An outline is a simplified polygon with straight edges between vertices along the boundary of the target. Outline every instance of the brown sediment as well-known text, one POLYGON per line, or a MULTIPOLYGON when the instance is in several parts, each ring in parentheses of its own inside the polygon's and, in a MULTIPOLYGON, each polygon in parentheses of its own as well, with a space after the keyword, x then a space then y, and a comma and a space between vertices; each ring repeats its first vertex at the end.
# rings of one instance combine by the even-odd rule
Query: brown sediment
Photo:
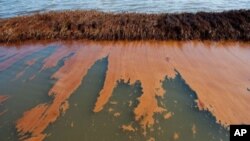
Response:
POLYGON ((210 40, 235 40, 250 41, 249 31, 250 33, 250 19, 249 21, 250 10, 235 10, 233 11, 229 11, 218 13, 213 13, 199 12, 194 14, 190 13, 168 14, 153 14, 131 13, 109 13, 94 11, 73 11, 51 12, 36 14, 28 16, 15 17, 7 19, 0 19, 0 42, 15 42, 27 40, 56 39, 83 39, 106 40, 136 40, 140 39, 169 40, 189 40, 193 39, 210 40))
POLYGON ((114 111, 114 109, 113 108, 109 108, 108 110, 110 113, 114 111))
POLYGON ((128 124, 130 125, 122 125, 121 127, 123 131, 134 132, 137 130, 131 125, 133 124, 128 124))
POLYGON ((47 136, 43 132, 49 124, 53 123, 61 114, 67 110, 67 100, 74 91, 78 88, 81 83, 82 79, 86 74, 89 68, 94 64, 96 60, 103 58, 106 55, 105 50, 99 47, 89 47, 81 46, 76 54, 65 61, 65 63, 52 77, 53 79, 57 79, 57 81, 53 87, 50 90, 48 95, 53 97, 52 103, 45 104, 41 104, 23 114, 23 117, 18 120, 16 127, 19 134, 21 140, 42 140, 47 136), (25 136, 27 132, 31 136, 25 136), (33 122, 27 122, 31 120, 33 122))
POLYGON ((163 129, 159 126, 158 129, 160 131, 163 129))
POLYGON ((110 101, 110 104, 115 105, 117 105, 119 103, 115 101, 110 101))
POLYGON ((128 106, 131 107, 133 103, 131 100, 128 102, 128 106))
POLYGON ((192 132, 194 136, 197 132, 196 127, 196 126, 194 123, 192 126, 192 132))
POLYGON ((64 114, 65 114, 65 112, 69 109, 69 105, 68 101, 64 101, 66 102, 63 102, 60 108, 61 108, 61 113, 64 114))
POLYGON ((172 114, 173 113, 169 112, 164 115, 164 119, 168 119, 172 117, 172 114))
POLYGON ((173 136, 174 141, 175 140, 178 140, 179 138, 179 134, 175 132, 173 136))
POLYGON ((45 136, 44 135, 40 135, 38 136, 24 140, 27 141, 39 141, 44 140, 45 136))
POLYGON ((115 114, 114 112, 114 117, 118 117, 122 114, 118 112, 117 112, 115 114))
POLYGON ((151 137, 146 141, 155 141, 155 138, 151 137))
POLYGON ((200 100, 199 99, 195 100, 196 103, 198 108, 200 109, 198 110, 208 110, 206 109, 205 108, 203 102, 200 100))
POLYGON ((72 121, 70 125, 72 129, 74 127, 74 123, 72 121))

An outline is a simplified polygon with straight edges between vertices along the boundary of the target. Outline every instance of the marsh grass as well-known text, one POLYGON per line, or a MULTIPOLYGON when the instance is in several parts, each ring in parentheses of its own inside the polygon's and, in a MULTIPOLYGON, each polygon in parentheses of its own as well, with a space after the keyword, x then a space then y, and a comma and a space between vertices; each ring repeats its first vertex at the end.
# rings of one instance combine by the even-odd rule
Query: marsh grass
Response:
POLYGON ((191 40, 195 39, 202 40, 235 40, 250 41, 250 10, 237 10, 235 11, 229 11, 218 13, 211 13, 199 12, 195 14, 188 13, 170 14, 152 14, 130 13, 109 13, 94 11, 65 11, 41 13, 25 16, 15 17, 7 19, 0 19, 0 42, 17 42, 27 40, 66 39, 82 39, 105 40, 145 40, 149 39, 158 40, 191 40))

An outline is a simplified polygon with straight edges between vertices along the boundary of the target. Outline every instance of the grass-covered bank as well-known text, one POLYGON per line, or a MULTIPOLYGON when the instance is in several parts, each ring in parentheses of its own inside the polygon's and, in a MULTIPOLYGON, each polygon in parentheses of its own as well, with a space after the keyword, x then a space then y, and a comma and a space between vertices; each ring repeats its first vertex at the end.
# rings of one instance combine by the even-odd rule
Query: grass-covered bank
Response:
POLYGON ((237 10, 233 11, 227 11, 219 13, 211 13, 199 12, 195 14, 188 13, 172 14, 150 14, 128 13, 108 13, 93 11, 71 11, 51 12, 36 14, 28 16, 23 16, 6 19, 0 19, 0 42, 4 43, 9 42, 17 42, 27 40, 61 39, 83 39, 106 40, 138 40, 142 39, 169 40, 190 40, 194 39, 203 40, 231 40, 250 41, 250 10, 237 10))

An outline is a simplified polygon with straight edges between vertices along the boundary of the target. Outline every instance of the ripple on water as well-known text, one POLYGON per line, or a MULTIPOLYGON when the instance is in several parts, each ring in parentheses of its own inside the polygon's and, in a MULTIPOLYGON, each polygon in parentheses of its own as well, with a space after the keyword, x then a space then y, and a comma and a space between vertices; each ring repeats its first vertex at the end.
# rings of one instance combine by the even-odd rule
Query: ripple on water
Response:
POLYGON ((222 11, 236 9, 249 9, 250 5, 250 0, 172 0, 159 0, 155 1, 149 0, 127 0, 123 1, 105 0, 106 1, 100 0, 93 1, 89 0, 83 0, 85 1, 79 0, 72 1, 66 0, 58 0, 54 1, 46 0, 41 1, 25 0, 20 1, 12 0, 2 0, 0 3, 0 18, 13 17, 13 16, 22 15, 53 10, 72 10, 74 9, 95 10, 117 12, 127 11, 130 12, 157 13, 168 12, 166 13, 182 12, 186 12, 209 11, 207 12, 216 11, 222 11))

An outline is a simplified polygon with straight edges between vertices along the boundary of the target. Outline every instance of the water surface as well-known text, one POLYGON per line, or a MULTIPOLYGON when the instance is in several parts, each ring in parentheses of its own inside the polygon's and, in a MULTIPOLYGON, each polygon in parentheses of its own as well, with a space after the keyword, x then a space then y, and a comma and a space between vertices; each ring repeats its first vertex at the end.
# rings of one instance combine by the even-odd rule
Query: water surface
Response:
POLYGON ((20 45, 2 46, 0 48, 0 140, 9 141, 23 140, 28 139, 53 141, 66 140, 96 140, 100 141, 121 140, 148 141, 175 140, 184 141, 188 140, 207 141, 229 140, 228 124, 245 123, 250 123, 249 108, 250 95, 249 91, 250 83, 250 47, 248 43, 232 42, 200 42, 196 41, 180 42, 170 41, 166 42, 152 41, 99 41, 65 41, 48 43, 39 42, 33 43, 24 43, 20 45), (239 114, 231 114, 237 110, 239 114))
POLYGON ((40 1, 28 0, 0 0, 0 18, 12 17, 15 16, 29 14, 38 12, 42 12, 54 10, 74 10, 78 9, 89 10, 96 10, 110 12, 122 12, 126 11, 127 12, 158 13, 193 12, 201 11, 212 12, 210 11, 216 12, 228 10, 243 9, 250 9, 250 0, 122 0, 124 1, 118 0, 77 0, 73 1, 67 0, 44 0, 40 1))

